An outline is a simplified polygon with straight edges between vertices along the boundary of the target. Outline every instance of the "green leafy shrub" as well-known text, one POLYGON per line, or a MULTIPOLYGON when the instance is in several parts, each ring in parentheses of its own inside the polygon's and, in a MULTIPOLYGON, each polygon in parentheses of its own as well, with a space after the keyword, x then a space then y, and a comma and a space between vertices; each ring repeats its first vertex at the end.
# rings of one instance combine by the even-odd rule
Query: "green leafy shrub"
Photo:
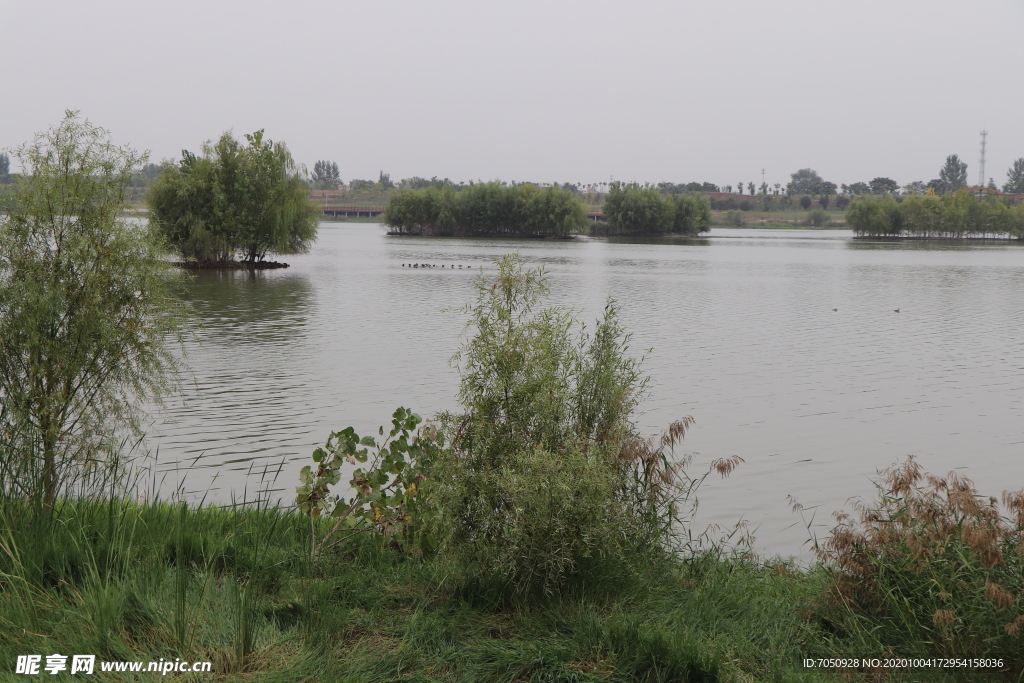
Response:
POLYGON ((907 236, 941 238, 1013 237, 1020 238, 1024 235, 1024 204, 1012 206, 1010 202, 992 197, 977 199, 970 189, 965 188, 940 197, 932 193, 908 197, 899 201, 891 195, 872 196, 859 198, 853 202, 846 214, 846 220, 858 236, 907 236))
POLYGON ((496 578, 516 594, 551 593, 583 567, 609 557, 637 559, 666 545, 674 532, 678 498, 690 482, 670 450, 683 436, 690 419, 676 423, 659 443, 638 438, 631 417, 643 395, 646 382, 640 371, 640 360, 627 356, 629 336, 619 324, 614 303, 609 303, 592 333, 587 333, 570 311, 540 305, 548 290, 543 270, 524 270, 520 259, 512 254, 499 261, 497 276, 477 278, 478 300, 467 309, 473 334, 455 359, 462 377, 459 399, 465 411, 440 417, 453 445, 434 461, 433 494, 439 517, 442 552, 475 579, 496 578))
MULTIPOLYGON (((397 547, 422 553, 433 549, 436 543, 433 533, 435 515, 429 503, 430 472, 433 461, 444 448, 444 436, 430 425, 417 430, 422 420, 420 416, 400 406, 393 415, 392 428, 385 440, 379 444, 373 436, 360 437, 352 427, 331 434, 324 448, 319 448, 311 455, 317 467, 305 466, 300 473, 301 486, 297 487, 296 504, 300 512, 310 516, 314 555, 363 532, 374 531, 397 547), (355 493, 350 499, 330 492, 330 487, 340 481, 342 464, 368 463, 369 467, 356 469, 349 482, 355 493), (337 520, 329 532, 317 543, 315 522, 324 513, 337 520), (340 532, 341 536, 328 546, 328 541, 340 532), (371 459, 370 448, 376 450, 371 459)), ((383 436, 385 429, 381 427, 378 435, 383 436)))
POLYGON ((818 614, 849 633, 869 634, 903 656, 915 655, 960 658, 1001 658, 1020 675, 1024 658, 1024 610, 1017 600, 1024 592, 1024 491, 1003 494, 1003 502, 1011 516, 1001 516, 996 499, 979 496, 971 481, 952 472, 944 479, 926 473, 912 458, 883 472, 878 499, 872 505, 857 504, 856 517, 838 512, 839 523, 819 551, 819 556, 833 571, 832 583, 822 599, 818 614))
POLYGON ((824 209, 817 209, 812 211, 811 211, 807 219, 807 224, 812 227, 825 227, 830 221, 830 216, 824 209))

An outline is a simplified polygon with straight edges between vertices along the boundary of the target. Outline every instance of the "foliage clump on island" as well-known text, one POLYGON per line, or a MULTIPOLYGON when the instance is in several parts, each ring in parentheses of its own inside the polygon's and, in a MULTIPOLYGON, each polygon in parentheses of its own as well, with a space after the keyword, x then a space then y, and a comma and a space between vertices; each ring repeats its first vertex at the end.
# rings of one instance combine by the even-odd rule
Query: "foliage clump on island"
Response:
POLYGON ((185 260, 203 266, 219 267, 237 261, 252 265, 261 264, 268 254, 289 254, 306 253, 316 236, 320 212, 310 201, 310 188, 301 176, 286 145, 266 138, 261 130, 245 136, 245 145, 226 132, 216 143, 204 143, 201 156, 183 150, 181 162, 168 164, 150 187, 147 201, 150 209, 152 225, 185 260))
POLYGON ((640 185, 636 183, 625 184, 616 182, 611 185, 604 206, 604 212, 608 225, 607 233, 627 235, 652 235, 671 234, 694 235, 710 230, 711 205, 707 197, 699 194, 683 194, 673 198, 663 196, 657 187, 640 185))
POLYGON ((1024 204, 1013 205, 993 195, 979 199, 966 187, 955 192, 939 196, 933 193, 908 197, 899 201, 891 195, 867 196, 854 201, 845 215, 846 221, 858 237, 915 237, 948 238, 1013 237, 1024 240, 1024 204))
POLYGON ((507 185, 500 182, 471 184, 457 191, 450 185, 434 185, 421 189, 401 191, 390 196, 383 216, 384 224, 399 234, 416 234, 442 236, 559 237, 567 237, 584 231, 587 225, 586 213, 581 198, 570 191, 559 187, 541 188, 529 183, 507 185))

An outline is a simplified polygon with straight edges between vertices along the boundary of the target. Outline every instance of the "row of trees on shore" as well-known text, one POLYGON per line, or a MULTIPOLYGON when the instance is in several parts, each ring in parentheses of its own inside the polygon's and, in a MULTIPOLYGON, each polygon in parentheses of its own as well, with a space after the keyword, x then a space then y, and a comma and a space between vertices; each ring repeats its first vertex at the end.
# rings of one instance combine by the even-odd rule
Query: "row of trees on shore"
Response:
MULTIPOLYGON (((827 196, 838 194, 842 196, 883 195, 887 194, 909 196, 922 195, 930 191, 940 195, 951 194, 970 185, 968 179, 968 165, 955 154, 948 155, 936 178, 926 181, 913 181, 902 186, 896 181, 887 177, 875 177, 871 181, 837 185, 822 178, 814 169, 808 168, 801 169, 791 175, 791 181, 785 188, 786 194, 795 195, 827 196)), ((1024 194, 1024 158, 1018 158, 1007 171, 1007 181, 1002 187, 1002 192, 1010 194, 1024 194)), ((999 190, 994 180, 990 178, 985 188, 995 191, 999 190)), ((771 189, 762 184, 759 194, 770 195, 771 189)), ((779 194, 779 184, 775 188, 775 194, 779 194)))
MULTIPOLYGON (((723 194, 736 194, 750 198, 787 197, 795 198, 805 194, 814 197, 895 194, 910 195, 923 194, 930 188, 937 194, 951 193, 969 185, 967 164, 954 154, 948 156, 939 171, 938 177, 928 181, 913 181, 902 185, 892 178, 877 176, 869 181, 838 184, 826 180, 814 169, 803 167, 790 175, 790 182, 773 184, 749 182, 721 185, 705 181, 684 183, 660 182, 655 186, 664 195, 674 196, 696 193, 723 194)), ((448 179, 413 177, 392 183, 388 174, 382 172, 378 182, 367 180, 352 180, 348 185, 351 190, 423 189, 430 186, 450 186, 458 191, 473 185, 475 181, 457 182, 448 179)), ((341 186, 336 162, 317 161, 309 181, 315 189, 339 189, 341 186)), ((604 195, 618 182, 595 183, 554 183, 550 185, 581 195, 604 195)), ((1024 158, 1018 158, 1007 171, 1007 181, 1001 188, 1003 192, 1011 194, 1024 193, 1024 158)), ((999 191, 993 178, 988 180, 987 188, 999 191)), ((548 183, 534 183, 546 188, 548 183)))
POLYGON ((449 186, 430 186, 423 189, 405 191, 391 195, 383 216, 383 223, 397 233, 442 236, 495 236, 560 237, 573 235, 585 230, 587 223, 586 211, 582 200, 568 190, 554 187, 541 188, 531 184, 508 184, 501 182, 490 182, 468 186, 458 192, 449 186))
POLYGON ((929 237, 952 238, 977 237, 1009 237, 1024 238, 1024 203, 1011 206, 1009 202, 992 195, 978 199, 970 189, 964 188, 954 193, 941 196, 930 194, 909 197, 900 202, 890 195, 864 197, 854 201, 846 215, 847 225, 859 236, 882 237, 929 237))

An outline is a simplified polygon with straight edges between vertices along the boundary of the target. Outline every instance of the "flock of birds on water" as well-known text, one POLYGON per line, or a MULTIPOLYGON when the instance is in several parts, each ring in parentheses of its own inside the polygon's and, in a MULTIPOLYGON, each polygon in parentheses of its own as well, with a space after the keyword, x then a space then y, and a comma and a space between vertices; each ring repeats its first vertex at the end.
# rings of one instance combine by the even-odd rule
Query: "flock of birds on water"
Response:
MULTIPOLYGON (((453 270, 457 268, 461 270, 464 266, 459 263, 458 267, 454 264, 447 266, 443 264, 439 266, 435 264, 419 263, 402 263, 402 267, 417 268, 435 268, 439 267, 443 269, 449 267, 453 270)), ((898 308, 892 312, 900 313, 900 309, 898 308)), ((838 308, 833 308, 832 312, 838 312, 838 308)), ((469 270, 471 270, 470 266, 465 266, 469 270)))

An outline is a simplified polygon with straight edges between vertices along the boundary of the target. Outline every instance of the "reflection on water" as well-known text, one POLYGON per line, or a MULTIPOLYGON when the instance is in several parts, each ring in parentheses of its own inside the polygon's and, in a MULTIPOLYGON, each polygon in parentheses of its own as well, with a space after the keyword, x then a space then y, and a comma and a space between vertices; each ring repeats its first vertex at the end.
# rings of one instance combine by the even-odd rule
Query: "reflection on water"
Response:
MULTIPOLYGON (((184 395, 169 401, 158 439, 166 469, 174 469, 183 463, 195 470, 190 477, 201 480, 201 469, 248 470, 251 463, 265 460, 280 461, 282 453, 304 447, 311 433, 311 427, 302 423, 306 412, 294 397, 303 393, 303 378, 290 367, 300 362, 309 336, 309 320, 315 294, 308 275, 283 271, 202 271, 183 286, 182 297, 193 306, 200 323, 185 362, 190 371, 183 376, 184 395), (174 462, 166 462, 169 453, 174 462)), ((189 487, 208 488, 210 480, 186 482, 189 487)))
POLYGON ((296 335, 304 334, 314 291, 307 275, 288 272, 232 270, 228 271, 200 271, 184 288, 181 297, 191 304, 203 325, 202 339, 215 343, 232 344, 252 343, 273 345, 289 342, 296 335))
POLYGON ((1021 245, 1019 240, 917 239, 854 238, 847 241, 847 247, 856 250, 888 250, 947 251, 972 251, 982 249, 994 249, 998 250, 1021 245))
POLYGON ((608 243, 613 244, 652 244, 675 245, 700 246, 707 246, 711 244, 710 239, 703 237, 677 236, 610 236, 603 239, 608 243))
POLYGON ((729 523, 745 516, 757 529, 758 547, 768 552, 799 554, 807 533, 785 502, 788 494, 817 509, 820 536, 849 496, 873 494, 869 479, 876 470, 914 453, 927 469, 941 473, 957 468, 988 494, 1024 486, 1022 409, 1024 396, 1024 251, 1017 243, 874 242, 853 240, 846 230, 717 230, 697 240, 474 240, 385 236, 377 225, 325 224, 311 254, 290 258, 293 268, 262 273, 202 273, 187 293, 204 322, 188 358, 194 377, 183 399, 172 402, 156 432, 162 462, 199 460, 185 483, 200 496, 217 474, 212 496, 225 500, 243 488, 250 464, 287 462, 278 486, 288 500, 299 468, 332 430, 352 425, 361 433, 372 432, 401 404, 426 415, 455 406, 458 377, 448 361, 460 345, 464 318, 454 310, 473 299, 473 272, 512 250, 550 272, 553 303, 576 307, 587 321, 598 317, 608 296, 616 298, 638 354, 652 348, 645 366, 653 381, 638 427, 654 433, 684 414, 697 419, 685 445, 703 462, 736 454, 747 461, 726 482, 708 480, 700 498, 703 520, 729 523), (446 268, 408 269, 402 263, 433 263, 446 268))

